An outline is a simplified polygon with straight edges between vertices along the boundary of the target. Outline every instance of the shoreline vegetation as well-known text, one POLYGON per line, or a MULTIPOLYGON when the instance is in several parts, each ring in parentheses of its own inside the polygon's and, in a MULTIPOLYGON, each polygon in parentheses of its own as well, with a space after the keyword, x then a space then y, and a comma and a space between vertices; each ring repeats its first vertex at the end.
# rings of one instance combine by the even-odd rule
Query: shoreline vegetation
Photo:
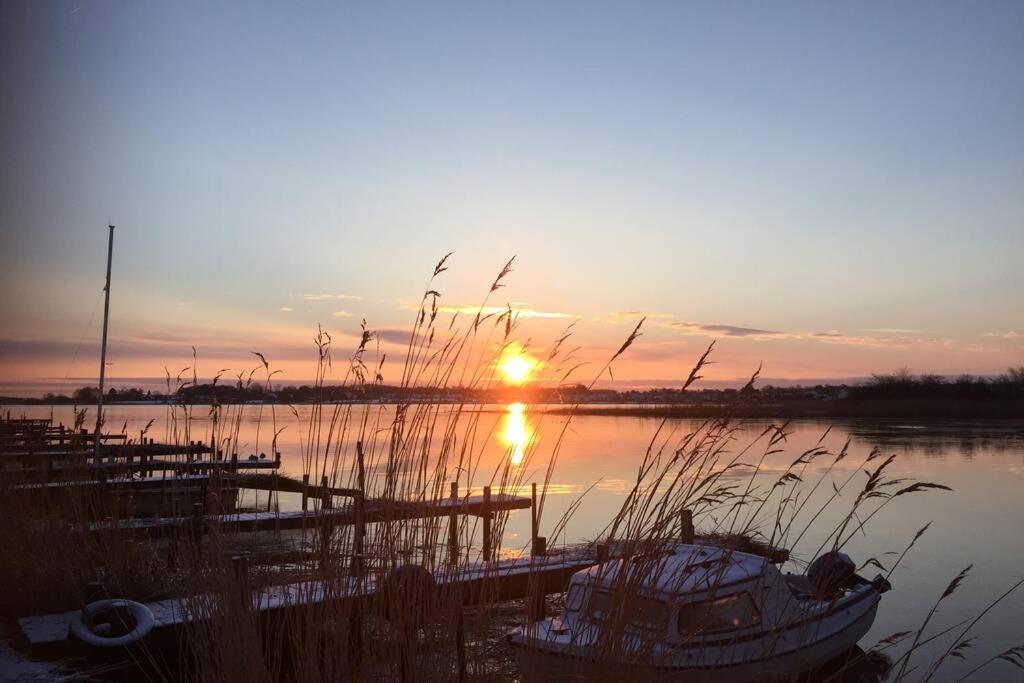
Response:
MULTIPOLYGON (((727 413, 733 418, 1024 418, 1024 365, 992 378, 964 375, 953 379, 936 375, 915 375, 905 370, 890 374, 876 375, 863 384, 780 387, 748 385, 742 389, 661 389, 619 391, 589 388, 581 384, 553 387, 495 387, 485 388, 392 386, 377 384, 355 388, 351 386, 282 386, 269 391, 258 382, 235 386, 215 383, 187 385, 166 393, 148 391, 137 388, 111 388, 105 395, 106 404, 279 404, 283 405, 353 403, 501 404, 515 402, 545 406, 544 412, 561 414, 672 418, 714 418, 727 413)), ((68 395, 51 393, 39 398, 0 397, 2 405, 88 405, 97 402, 97 388, 83 387, 68 395)))
MULTIPOLYGON (((640 336, 643 319, 586 385, 502 387, 493 370, 517 336, 518 321, 510 307, 493 318, 484 313, 512 267, 512 259, 499 272, 471 322, 462 327, 438 321, 440 294, 433 288, 450 254, 437 263, 420 305, 397 387, 383 384, 384 357, 365 323, 359 346, 345 359, 333 356, 330 335, 316 330, 317 377, 313 387, 280 387, 268 360, 259 353, 261 382, 199 384, 195 361, 162 396, 130 389, 105 392, 106 404, 163 404, 163 443, 154 444, 147 427, 108 445, 85 429, 95 390, 86 387, 63 399, 78 406, 70 434, 45 417, 7 420, 5 486, 25 486, 25 494, 0 496, 0 543, 5 549, 0 581, 19 588, 0 596, 0 615, 43 618, 47 640, 26 655, 69 664, 75 677, 193 681, 456 680, 520 680, 506 637, 511 626, 531 630, 559 604, 565 587, 566 553, 585 548, 587 567, 626 567, 601 612, 604 624, 580 659, 587 668, 609 660, 659 665, 661 636, 630 599, 660 567, 666 550, 697 538, 723 539, 721 551, 735 552, 734 538, 786 551, 788 567, 802 576, 811 558, 851 550, 910 495, 938 495, 952 487, 895 473, 896 453, 846 443, 831 450, 822 438, 802 451, 789 444, 787 424, 770 424, 749 434, 729 418, 747 406, 768 406, 785 399, 821 402, 933 399, 1018 406, 1024 396, 1024 367, 996 379, 944 380, 901 373, 878 377, 862 387, 806 390, 755 388, 756 374, 742 390, 690 391, 706 367, 712 346, 696 361, 683 388, 665 392, 721 415, 685 429, 652 428, 635 476, 590 538, 570 538, 566 532, 589 488, 565 505, 554 499, 556 472, 575 414, 547 423, 543 410, 530 425, 536 435, 517 453, 513 443, 496 462, 486 458, 488 404, 517 402, 600 408, 597 397, 622 402, 622 395, 592 389, 640 336), (253 414, 273 453, 290 412, 298 424, 302 487, 298 492, 276 473, 269 488, 251 488, 256 507, 238 506, 239 491, 254 482, 238 475, 243 422, 253 414), (280 527, 283 514, 295 515, 301 529, 266 528, 266 536, 239 531, 241 518, 261 513, 280 527), (135 613, 173 615, 160 629, 119 615, 134 600, 135 613), (168 471, 206 469, 199 479, 133 476, 158 465, 168 471), (530 508, 530 533, 507 533, 512 510, 530 508), (144 515, 173 520, 168 539, 149 535, 144 515), (506 558, 526 568, 513 593, 499 562, 506 558), (495 495, 530 490, 522 506, 492 506, 495 495), (324 381, 335 365, 343 371, 346 384, 332 387, 324 381), (171 449, 165 465, 152 459, 154 445, 171 449), (440 402, 478 406, 439 411, 440 402), (145 489, 155 512, 140 511, 145 489), (312 404, 309 411, 288 410, 301 401, 312 404), (130 635, 124 650, 106 647, 130 635), (768 460, 788 463, 780 473, 768 460), (469 506, 482 491, 480 509, 469 506)), ((953 625, 938 609, 969 577, 971 564, 954 576, 923 619, 851 653, 833 673, 793 671, 821 681, 847 682, 854 667, 879 664, 867 681, 927 679, 954 671, 976 639, 971 630, 1024 579, 953 625)), ((905 544, 879 549, 862 563, 899 580, 902 561, 931 526, 929 521, 905 544)), ((540 357, 540 366, 568 376, 579 364, 568 346, 572 325, 540 357)), ((975 671, 1001 661, 1020 667, 1024 646, 990 648, 979 634, 975 671)), ((704 645, 705 618, 695 614, 680 635, 714 666, 717 653, 704 645)), ((667 403, 667 393, 625 392, 637 407, 667 403)), ((705 592, 714 596, 726 574, 708 567, 705 592)), ((658 620, 679 617, 665 608, 658 620)))

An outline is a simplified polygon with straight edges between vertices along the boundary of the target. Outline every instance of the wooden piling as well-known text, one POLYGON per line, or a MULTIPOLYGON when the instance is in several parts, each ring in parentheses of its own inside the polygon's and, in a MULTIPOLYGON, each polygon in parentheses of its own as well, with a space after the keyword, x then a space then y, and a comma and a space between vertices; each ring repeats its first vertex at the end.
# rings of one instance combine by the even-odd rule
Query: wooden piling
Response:
POLYGON ((107 592, 103 583, 99 581, 94 581, 87 584, 85 592, 85 603, 88 604, 107 598, 107 592))
POLYGON ((540 621, 546 619, 546 597, 543 590, 539 590, 539 585, 535 589, 530 601, 529 618, 532 621, 540 621))
POLYGON ((356 441, 357 465, 357 488, 363 494, 364 498, 366 493, 365 478, 365 468, 363 444, 361 440, 356 441))
POLYGON ((351 574, 355 576, 361 576, 364 571, 364 561, 365 513, 365 498, 361 492, 353 498, 354 517, 353 542, 352 549, 351 574))
POLYGON ((251 591, 249 587, 249 561, 247 555, 237 555, 232 557, 232 566, 234 577, 236 581, 236 589, 241 600, 241 608, 246 611, 252 607, 251 598, 251 591))
MULTIPOLYGON (((537 486, 534 481, 531 485, 531 547, 535 546, 539 533, 539 525, 537 501, 537 486)), ((535 554, 532 549, 530 553, 535 554)))
POLYGON ((491 486, 484 486, 483 501, 483 561, 491 561, 493 552, 491 533, 492 535, 492 513, 490 512, 491 496, 491 486))
POLYGON ((459 606, 456 624, 456 648, 458 677, 459 683, 465 683, 468 679, 466 661, 465 632, 464 617, 464 612, 461 606, 459 606))
POLYGON ((273 493, 277 486, 277 475, 276 471, 272 474, 273 480, 272 489, 268 491, 268 497, 266 511, 269 513, 272 507, 273 493))
POLYGON ((327 476, 323 475, 321 479, 321 509, 333 509, 333 501, 332 492, 330 491, 329 480, 327 476))
POLYGON ((688 509, 685 509, 681 511, 680 519, 681 525, 681 541, 687 544, 691 544, 694 542, 695 532, 693 521, 692 511, 688 509))
POLYGON ((193 503, 192 510, 192 540, 195 545, 197 553, 201 553, 202 548, 203 532, 202 526, 203 524, 203 503, 193 503))
POLYGON ((449 514, 449 536, 448 540, 449 552, 449 560, 453 565, 458 562, 459 554, 459 519, 455 507, 458 500, 458 482, 451 482, 450 487, 450 498, 452 502, 452 510, 449 514))
POLYGON ((309 478, 309 473, 302 475, 302 508, 303 512, 308 512, 308 500, 309 478))
POLYGON ((349 612, 348 639, 348 656, 349 680, 360 680, 359 672, 363 658, 363 622, 361 602, 357 600, 352 602, 351 608, 349 612))

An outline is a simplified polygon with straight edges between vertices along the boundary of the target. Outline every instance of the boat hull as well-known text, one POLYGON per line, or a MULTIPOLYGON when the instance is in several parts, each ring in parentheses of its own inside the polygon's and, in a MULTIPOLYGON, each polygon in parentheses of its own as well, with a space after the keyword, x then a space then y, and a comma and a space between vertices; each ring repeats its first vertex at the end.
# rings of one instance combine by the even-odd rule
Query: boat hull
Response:
POLYGON ((767 646, 761 651, 770 651, 766 656, 752 656, 743 660, 719 664, 673 664, 659 665, 636 662, 620 662, 602 658, 598 652, 592 656, 551 647, 542 641, 534 642, 521 636, 512 638, 511 643, 517 654, 522 680, 528 683, 539 681, 572 681, 586 680, 631 683, 638 681, 685 681, 689 683, 739 683, 772 680, 788 680, 829 663, 853 649, 870 628, 876 616, 878 601, 876 598, 857 618, 831 634, 789 651, 774 653, 767 646))

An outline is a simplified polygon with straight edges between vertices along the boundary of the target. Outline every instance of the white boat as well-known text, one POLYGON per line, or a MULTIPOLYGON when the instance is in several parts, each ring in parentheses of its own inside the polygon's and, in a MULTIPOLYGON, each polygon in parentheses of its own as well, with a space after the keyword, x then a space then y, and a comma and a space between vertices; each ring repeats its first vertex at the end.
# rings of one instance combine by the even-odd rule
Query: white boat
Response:
POLYGON ((870 630, 882 595, 890 586, 880 575, 871 582, 857 575, 853 563, 842 553, 827 553, 810 565, 807 574, 785 574, 767 558, 708 545, 677 544, 660 553, 608 561, 572 575, 561 615, 516 629, 509 635, 524 681, 581 680, 722 682, 788 679, 827 663, 849 651, 870 630))

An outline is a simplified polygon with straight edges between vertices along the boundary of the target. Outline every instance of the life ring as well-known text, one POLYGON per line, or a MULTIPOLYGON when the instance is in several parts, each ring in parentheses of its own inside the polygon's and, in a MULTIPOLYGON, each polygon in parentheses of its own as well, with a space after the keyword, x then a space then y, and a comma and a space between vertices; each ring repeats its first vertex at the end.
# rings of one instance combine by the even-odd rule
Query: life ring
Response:
POLYGON ((138 602, 122 599, 105 599, 88 604, 73 616, 70 626, 72 632, 77 639, 86 644, 97 647, 110 648, 127 646, 142 639, 151 631, 155 624, 155 618, 149 608, 138 602), (131 630, 122 635, 111 637, 96 632, 91 627, 96 616, 117 610, 127 612, 133 622, 131 630))

